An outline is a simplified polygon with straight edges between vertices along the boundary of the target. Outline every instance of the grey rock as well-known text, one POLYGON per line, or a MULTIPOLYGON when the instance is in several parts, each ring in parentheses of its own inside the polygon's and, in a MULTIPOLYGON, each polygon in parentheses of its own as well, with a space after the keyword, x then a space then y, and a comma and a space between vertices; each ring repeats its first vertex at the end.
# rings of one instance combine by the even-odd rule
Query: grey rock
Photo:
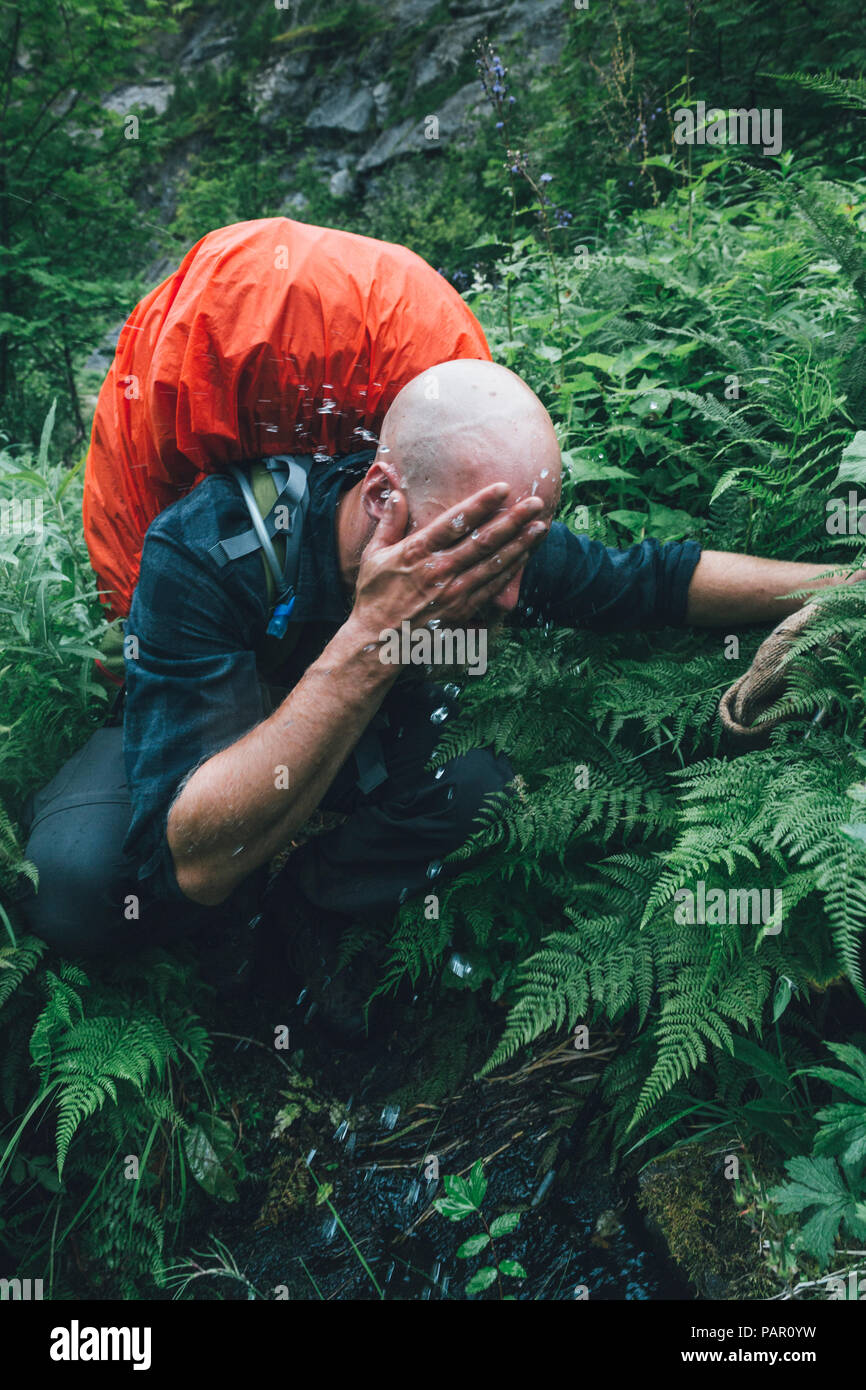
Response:
POLYGON ((156 111, 160 115, 165 111, 174 92, 174 84, 167 81, 155 81, 137 84, 131 84, 118 88, 102 101, 103 108, 124 116, 134 107, 145 107, 156 111))
POLYGON ((98 371, 104 375, 108 370, 114 357, 115 352, 120 333, 123 327, 123 321, 107 331, 96 348, 91 353, 84 363, 85 370, 98 371))
POLYGON ((311 56, 308 52, 286 56, 256 74, 248 89, 252 106, 260 120, 265 124, 293 107, 301 109, 306 105, 306 98, 299 87, 310 66, 311 56))
POLYGON ((421 150, 430 151, 459 140, 469 133, 469 129, 484 101, 483 94, 474 82, 463 86, 435 111, 419 118, 409 118, 384 132, 358 162, 357 169, 360 174, 380 168, 399 156, 421 150))
POLYGON ((375 112, 375 102, 371 91, 365 88, 346 88, 335 91, 308 114, 305 124, 308 128, 339 131, 349 134, 361 134, 368 128, 375 112))
POLYGON ((329 189, 332 196, 343 199, 352 196, 355 189, 355 177, 349 168, 345 168, 336 171, 329 180, 329 189))
POLYGON ((439 0, 397 0, 392 5, 392 14, 395 22, 405 27, 410 28, 425 22, 432 13, 438 8, 439 0))
MULTIPOLYGON (((565 43, 566 31, 561 0, 514 0, 507 8, 500 25, 496 25, 496 37, 503 45, 521 36, 526 42, 526 46, 520 50, 520 61, 531 56, 535 63, 544 66, 554 63, 560 57, 565 43)), ((516 66, 516 52, 509 65, 516 66)), ((535 76, 526 69, 528 76, 535 76)))
POLYGON ((293 218, 304 211, 309 204, 309 200, 306 195, 299 191, 294 191, 285 198, 279 208, 277 215, 293 218))
POLYGON ((372 90, 372 95, 375 106, 377 119, 380 124, 384 124, 391 104, 393 93, 393 88, 391 83, 387 81, 380 81, 372 90))
POLYGON ((195 28, 191 37, 179 55, 176 66, 185 71, 210 63, 219 70, 231 61, 231 49, 236 37, 233 26, 227 26, 223 17, 218 14, 212 14, 201 21, 195 28))
POLYGON ((421 55, 415 69, 414 83, 418 89, 455 74, 476 39, 482 36, 487 26, 484 16, 470 16, 448 25, 435 33, 432 46, 429 51, 421 55))

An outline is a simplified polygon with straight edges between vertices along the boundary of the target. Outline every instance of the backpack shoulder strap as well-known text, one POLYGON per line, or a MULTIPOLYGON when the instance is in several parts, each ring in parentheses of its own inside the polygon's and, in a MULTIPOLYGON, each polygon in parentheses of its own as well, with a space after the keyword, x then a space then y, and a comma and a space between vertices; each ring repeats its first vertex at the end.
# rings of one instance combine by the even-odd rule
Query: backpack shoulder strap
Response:
POLYGON ((289 625, 299 570, 303 527, 309 504, 309 469, 312 463, 311 456, 280 455, 261 459, 244 468, 234 465, 231 469, 239 484, 252 524, 251 528, 239 535, 221 540, 209 551, 220 566, 260 549, 265 573, 269 619, 263 664, 268 671, 274 669, 293 649, 300 635, 298 627, 289 625))

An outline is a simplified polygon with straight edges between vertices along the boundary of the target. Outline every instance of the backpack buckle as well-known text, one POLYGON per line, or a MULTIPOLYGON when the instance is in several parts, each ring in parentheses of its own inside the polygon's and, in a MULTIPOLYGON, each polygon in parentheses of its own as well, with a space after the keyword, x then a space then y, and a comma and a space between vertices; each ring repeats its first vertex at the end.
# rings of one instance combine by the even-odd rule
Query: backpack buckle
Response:
POLYGON ((280 639, 285 635, 290 615, 294 606, 296 597, 294 591, 290 588, 283 593, 278 600, 271 615, 266 631, 266 635, 280 639))

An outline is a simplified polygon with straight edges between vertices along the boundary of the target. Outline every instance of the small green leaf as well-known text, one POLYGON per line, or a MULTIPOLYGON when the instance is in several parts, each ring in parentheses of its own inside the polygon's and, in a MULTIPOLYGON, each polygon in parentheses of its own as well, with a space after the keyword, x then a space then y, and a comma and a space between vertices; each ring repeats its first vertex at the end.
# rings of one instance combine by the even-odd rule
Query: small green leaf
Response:
POLYGON ((461 1244, 456 1253, 458 1258, 468 1258, 477 1254, 486 1247, 489 1242, 490 1238, 486 1232, 482 1232, 469 1238, 461 1244))
POLYGON ((456 1221, 464 1220, 467 1216, 475 1214, 476 1210, 473 1206, 468 1207, 448 1198, 438 1198, 433 1203, 434 1209, 449 1220, 456 1221))
POLYGON ((495 1239, 503 1235, 509 1234, 516 1229, 521 1219, 521 1213, 517 1212, 508 1212, 498 1217, 491 1223, 490 1230, 491 1237, 495 1239))
POLYGON ((484 1176, 482 1163, 479 1159, 473 1166, 468 1181, 470 1198, 474 1203, 476 1207, 480 1207, 487 1189, 487 1180, 484 1176))
POLYGON ((215 1116, 203 1116, 200 1121, 185 1134, 183 1142, 191 1172, 196 1180, 209 1195, 229 1201, 237 1201, 237 1192, 233 1181, 223 1164, 231 1158, 234 1139, 230 1126, 215 1116))
POLYGON ((525 1268, 517 1261, 509 1259, 500 1262, 499 1267, 502 1274, 513 1277, 524 1279, 528 1277, 525 1268))
POLYGON ((477 1213, 477 1203, 472 1199, 474 1195, 470 1189, 471 1177, 469 1181, 455 1175, 445 1175, 442 1180, 447 1197, 437 1199, 433 1204, 435 1209, 452 1221, 462 1220, 467 1216, 477 1213))
POLYGON ((466 1294, 472 1294, 481 1292, 488 1288, 496 1281, 497 1275, 497 1271, 495 1267, 488 1266, 480 1270, 467 1282, 466 1289, 466 1294))
POLYGON ((790 1002, 792 995, 792 982, 787 976, 783 976, 777 981, 774 998, 772 1021, 775 1023, 782 1015, 790 1002))

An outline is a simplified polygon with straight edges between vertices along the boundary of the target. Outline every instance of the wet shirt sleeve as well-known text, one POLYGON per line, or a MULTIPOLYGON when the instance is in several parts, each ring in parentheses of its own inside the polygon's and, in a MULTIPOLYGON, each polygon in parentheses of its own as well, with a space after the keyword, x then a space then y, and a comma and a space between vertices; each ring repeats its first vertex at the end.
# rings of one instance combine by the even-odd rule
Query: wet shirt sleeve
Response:
POLYGON ((577 536, 562 523, 554 523, 545 541, 530 559, 521 588, 520 605, 523 623, 533 622, 539 617, 560 626, 585 627, 601 632, 681 626, 685 623, 688 588, 702 548, 695 540, 663 543, 651 538, 626 549, 611 548, 586 536, 577 536))
POLYGON ((166 834, 167 811, 186 778, 197 766, 247 732, 264 716, 252 635, 264 627, 266 587, 258 555, 219 568, 206 549, 220 534, 212 500, 203 495, 194 507, 171 507, 154 520, 145 538, 139 579, 125 628, 127 696, 124 717, 124 759, 133 812, 123 851, 137 861, 143 900, 185 897, 178 886, 166 834))

